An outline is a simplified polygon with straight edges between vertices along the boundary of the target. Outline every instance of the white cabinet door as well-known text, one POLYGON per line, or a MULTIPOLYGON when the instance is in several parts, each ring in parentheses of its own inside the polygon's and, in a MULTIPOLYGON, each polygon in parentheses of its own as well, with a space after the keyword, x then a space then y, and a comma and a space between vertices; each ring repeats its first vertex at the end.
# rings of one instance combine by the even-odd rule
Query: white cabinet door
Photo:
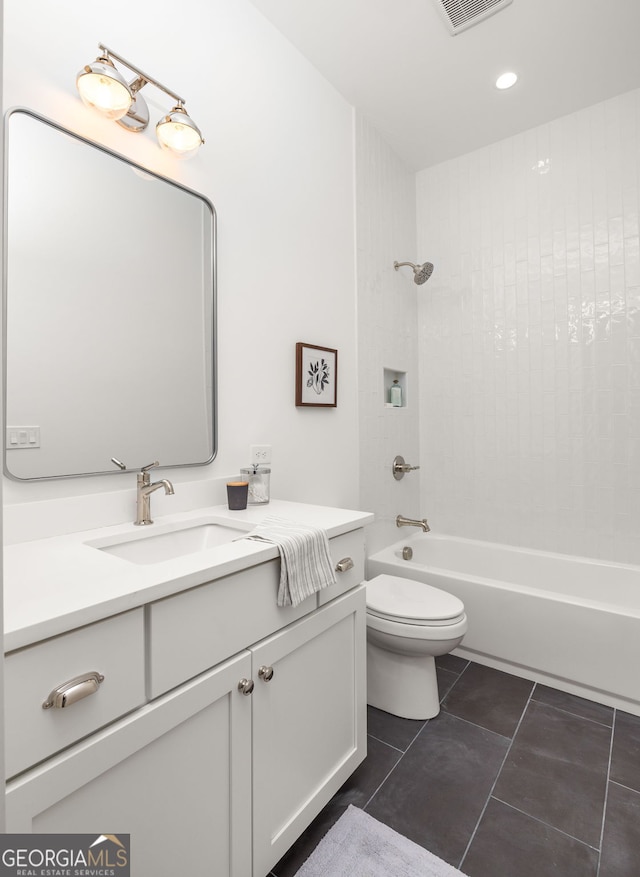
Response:
POLYGON ((139 710, 10 783, 7 789, 7 832, 64 833, 127 833, 131 835, 131 873, 139 877, 197 874, 213 877, 246 877, 251 871, 250 833, 251 829, 251 698, 238 692, 238 680, 251 675, 251 656, 247 651, 139 710))
POLYGON ((253 696, 253 877, 264 877, 366 756, 365 613, 365 589, 360 586, 252 648, 254 689, 253 696))

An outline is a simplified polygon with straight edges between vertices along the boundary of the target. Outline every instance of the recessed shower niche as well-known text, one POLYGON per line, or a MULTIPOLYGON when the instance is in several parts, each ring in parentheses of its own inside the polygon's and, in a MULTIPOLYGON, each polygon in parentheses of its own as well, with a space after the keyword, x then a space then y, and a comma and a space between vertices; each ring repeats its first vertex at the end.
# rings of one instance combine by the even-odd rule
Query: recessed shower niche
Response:
POLYGON ((407 407, 407 373, 393 368, 384 367, 383 372, 384 402, 385 407, 398 409, 407 407))

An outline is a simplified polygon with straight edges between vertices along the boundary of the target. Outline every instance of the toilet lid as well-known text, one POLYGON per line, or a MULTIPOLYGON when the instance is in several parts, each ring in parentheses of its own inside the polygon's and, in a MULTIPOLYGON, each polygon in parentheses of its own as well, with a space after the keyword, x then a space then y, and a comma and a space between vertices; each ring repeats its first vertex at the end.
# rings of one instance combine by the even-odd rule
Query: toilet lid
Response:
POLYGON ((377 616, 409 624, 439 625, 453 623, 464 615, 464 605, 460 599, 446 592, 421 582, 390 575, 382 574, 366 583, 366 595, 367 611, 377 616))

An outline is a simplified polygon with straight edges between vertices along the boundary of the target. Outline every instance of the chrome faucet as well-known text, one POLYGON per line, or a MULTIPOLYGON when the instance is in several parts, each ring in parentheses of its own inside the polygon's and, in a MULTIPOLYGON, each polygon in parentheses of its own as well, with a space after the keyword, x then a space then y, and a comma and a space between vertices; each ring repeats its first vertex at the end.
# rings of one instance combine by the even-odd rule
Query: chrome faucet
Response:
POLYGON ((426 519, 417 520, 411 519, 406 518, 400 515, 396 517, 396 527, 409 526, 414 526, 419 527, 426 533, 430 531, 430 528, 426 519))
POLYGON ((151 477, 148 470, 159 465, 159 461, 156 461, 143 467, 137 476, 137 493, 136 516, 135 525, 148 525, 154 523, 150 516, 150 497, 151 493, 163 486, 166 495, 174 495, 174 489, 172 483, 168 480, 164 479, 151 483, 151 477))

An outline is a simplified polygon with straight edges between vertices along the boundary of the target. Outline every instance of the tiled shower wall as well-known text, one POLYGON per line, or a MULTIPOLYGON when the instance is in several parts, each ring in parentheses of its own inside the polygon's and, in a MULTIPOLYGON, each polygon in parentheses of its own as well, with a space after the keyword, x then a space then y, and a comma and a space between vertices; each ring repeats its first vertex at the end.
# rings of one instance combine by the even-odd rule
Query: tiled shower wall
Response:
POLYGON ((422 509, 437 532, 640 564, 640 254, 639 235, 640 91, 634 91, 417 174, 418 259, 434 261, 436 270, 419 297, 421 491, 422 509))
POLYGON ((376 513, 376 523, 368 528, 368 550, 374 550, 398 539, 399 533, 394 524, 396 515, 417 516, 420 512, 419 472, 408 473, 400 482, 393 479, 392 462, 396 455, 402 455, 407 462, 418 465, 418 413, 417 290, 410 269, 393 270, 394 261, 416 261, 415 175, 407 169, 366 120, 356 116, 356 174, 358 357, 360 454, 360 507, 376 513), (399 409, 386 408, 388 388, 384 381, 384 369, 402 371, 406 376, 405 406, 399 409))

